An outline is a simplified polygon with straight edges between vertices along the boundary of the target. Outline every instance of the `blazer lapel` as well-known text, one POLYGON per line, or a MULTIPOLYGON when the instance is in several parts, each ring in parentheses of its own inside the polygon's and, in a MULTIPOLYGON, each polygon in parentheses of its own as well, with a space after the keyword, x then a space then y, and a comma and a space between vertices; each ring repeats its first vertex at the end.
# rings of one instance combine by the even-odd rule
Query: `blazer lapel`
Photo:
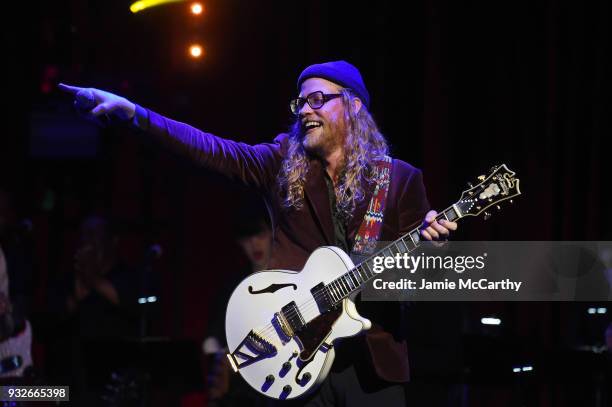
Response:
POLYGON ((315 216, 315 221, 318 225, 328 245, 335 245, 334 230, 331 212, 331 208, 329 202, 328 189, 324 177, 322 164, 317 160, 311 160, 310 165, 305 184, 305 198, 309 203, 315 216))

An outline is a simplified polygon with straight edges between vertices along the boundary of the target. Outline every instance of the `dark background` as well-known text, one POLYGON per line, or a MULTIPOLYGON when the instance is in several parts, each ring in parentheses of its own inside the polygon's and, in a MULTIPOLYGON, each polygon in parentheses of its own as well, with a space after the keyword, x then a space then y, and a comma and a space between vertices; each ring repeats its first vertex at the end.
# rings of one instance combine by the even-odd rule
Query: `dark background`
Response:
MULTIPOLYGON (((205 2, 204 16, 192 18, 185 4, 169 4, 131 15, 128 1, 61 1, 13 4, 3 12, 4 121, 0 144, 0 185, 15 192, 21 217, 32 219, 35 250, 34 311, 45 304, 48 282, 69 268, 78 224, 85 215, 94 212, 110 216, 121 225, 121 253, 133 266, 140 263, 149 244, 161 243, 165 253, 155 266, 163 281, 162 312, 157 333, 178 339, 202 340, 206 332, 208 303, 226 274, 247 266, 232 240, 227 221, 245 200, 248 192, 125 128, 89 129, 72 108, 70 98, 54 89, 57 82, 100 88, 117 93, 158 112, 221 136, 250 143, 269 141, 289 126, 288 100, 296 94, 295 81, 301 69, 312 63, 345 58, 360 68, 372 97, 372 113, 392 146, 392 154, 423 169, 431 205, 441 210, 457 199, 467 183, 496 163, 506 163, 520 178, 523 195, 488 221, 468 219, 453 238, 471 240, 610 240, 609 150, 606 141, 612 133, 610 7, 609 1, 568 2, 550 1, 387 1, 369 2, 312 0, 307 2, 215 0, 205 2), (187 43, 197 40, 204 44, 205 56, 196 62, 186 55, 187 43)), ((486 352, 516 351, 526 358, 603 340, 603 330, 597 339, 584 339, 578 327, 587 322, 569 316, 586 314, 587 305, 553 304, 472 304, 462 320, 465 329, 486 314, 504 315, 504 326, 492 336, 505 338, 486 352)), ((527 397, 533 405, 570 405, 562 379, 543 372, 552 382, 527 397)), ((490 390, 499 404, 513 402, 514 384, 490 390)), ((592 371, 572 363, 579 374, 592 371)), ((425 317, 420 323, 436 325, 425 317)))

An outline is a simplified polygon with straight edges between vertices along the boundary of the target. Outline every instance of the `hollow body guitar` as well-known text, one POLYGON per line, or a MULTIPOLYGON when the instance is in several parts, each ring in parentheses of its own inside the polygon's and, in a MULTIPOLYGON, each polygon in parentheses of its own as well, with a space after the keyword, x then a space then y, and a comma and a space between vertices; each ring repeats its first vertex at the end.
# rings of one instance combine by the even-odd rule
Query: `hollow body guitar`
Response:
MULTIPOLYGON (((376 275, 371 264, 376 256, 394 256, 398 253, 410 253, 420 245, 420 231, 416 228, 357 265, 339 248, 330 246, 320 247, 311 254, 302 271, 272 270, 255 273, 249 276, 236 287, 228 303, 226 318, 226 334, 229 352, 227 356, 233 369, 241 374, 250 386, 268 397, 279 399, 292 399, 313 391, 326 378, 334 358, 334 345, 342 338, 354 336, 371 327, 371 322, 357 313, 353 299, 367 282, 376 275)), ((490 207, 519 195, 519 181, 505 165, 493 167, 488 176, 480 176, 478 184, 463 192, 460 200, 439 214, 436 218, 454 221, 466 216, 478 216, 490 207)))

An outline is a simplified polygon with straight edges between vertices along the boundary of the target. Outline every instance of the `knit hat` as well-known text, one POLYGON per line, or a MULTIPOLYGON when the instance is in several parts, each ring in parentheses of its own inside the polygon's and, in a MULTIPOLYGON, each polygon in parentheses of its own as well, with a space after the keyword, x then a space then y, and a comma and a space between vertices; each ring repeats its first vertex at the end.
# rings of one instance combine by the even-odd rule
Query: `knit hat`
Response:
POLYGON ((300 74, 297 84, 299 93, 302 84, 306 79, 313 78, 322 78, 328 80, 346 88, 350 88, 353 92, 369 110, 370 98, 359 70, 351 64, 345 61, 334 61, 319 64, 315 64, 308 67, 300 74))

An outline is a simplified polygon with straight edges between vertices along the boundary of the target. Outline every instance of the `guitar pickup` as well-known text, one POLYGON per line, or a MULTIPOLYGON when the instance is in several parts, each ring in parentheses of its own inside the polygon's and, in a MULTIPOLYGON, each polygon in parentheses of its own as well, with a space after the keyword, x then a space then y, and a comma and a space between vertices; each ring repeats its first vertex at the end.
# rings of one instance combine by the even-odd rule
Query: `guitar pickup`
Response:
POLYGON ((317 304, 319 310, 321 314, 325 313, 331 309, 334 305, 333 300, 330 295, 328 290, 324 283, 321 283, 311 289, 311 293, 315 300, 317 304))
POLYGON ((274 313, 274 318, 272 324, 275 328, 281 339, 284 343, 288 342, 294 335, 295 333, 291 327, 286 319, 281 312, 274 313))
POLYGON ((298 332, 306 325, 306 321, 304 319, 295 302, 294 301, 284 306, 278 314, 279 322, 282 329, 285 334, 290 337, 294 336, 296 332, 298 332))

